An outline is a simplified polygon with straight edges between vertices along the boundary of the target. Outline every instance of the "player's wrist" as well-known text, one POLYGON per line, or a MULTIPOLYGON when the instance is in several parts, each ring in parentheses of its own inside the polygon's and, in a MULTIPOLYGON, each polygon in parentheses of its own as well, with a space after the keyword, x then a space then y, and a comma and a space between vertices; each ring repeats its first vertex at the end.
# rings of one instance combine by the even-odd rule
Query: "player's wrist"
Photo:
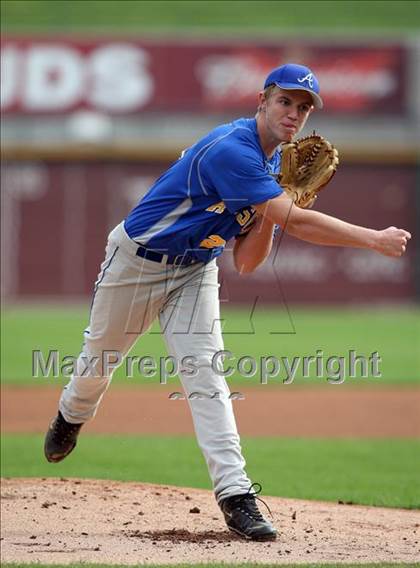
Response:
POLYGON ((367 229, 368 233, 367 234, 367 238, 368 248, 376 252, 382 252, 384 246, 383 237, 383 232, 379 230, 367 229))

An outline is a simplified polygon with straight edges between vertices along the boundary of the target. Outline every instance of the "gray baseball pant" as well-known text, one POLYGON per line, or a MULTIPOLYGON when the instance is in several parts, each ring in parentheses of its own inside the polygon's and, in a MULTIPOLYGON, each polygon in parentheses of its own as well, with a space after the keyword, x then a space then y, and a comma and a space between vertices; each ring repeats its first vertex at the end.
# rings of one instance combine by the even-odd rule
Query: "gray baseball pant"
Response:
POLYGON ((94 416, 102 397, 110 383, 113 369, 106 369, 103 364, 103 352, 117 352, 125 357, 138 338, 150 328, 158 316, 168 351, 180 364, 179 375, 191 410, 198 443, 205 457, 217 500, 248 491, 251 483, 244 470, 245 461, 242 455, 229 389, 224 378, 213 369, 211 364, 214 354, 223 349, 218 296, 218 269, 215 259, 206 265, 198 263, 187 266, 165 265, 136 256, 138 245, 126 234, 122 222, 109 234, 105 257, 95 288, 90 317, 90 323, 84 334, 84 344, 76 366, 76 371, 62 393, 59 408, 65 420, 71 423, 83 423, 94 416), (186 356, 194 356, 198 363, 196 376, 192 376, 180 362, 186 356), (96 361, 88 367, 86 361, 96 361), (214 398, 216 392, 221 394, 214 398))

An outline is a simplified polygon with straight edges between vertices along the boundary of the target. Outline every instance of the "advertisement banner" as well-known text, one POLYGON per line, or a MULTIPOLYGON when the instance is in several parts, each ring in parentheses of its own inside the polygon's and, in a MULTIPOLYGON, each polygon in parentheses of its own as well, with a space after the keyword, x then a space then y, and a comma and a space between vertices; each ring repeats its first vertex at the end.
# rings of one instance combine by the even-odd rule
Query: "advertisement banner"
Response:
POLYGON ((328 112, 351 114, 400 114, 406 111, 406 84, 407 51, 402 45, 394 44, 304 42, 291 39, 286 42, 190 42, 147 41, 127 39, 82 39, 7 37, 1 42, 1 109, 4 114, 64 114, 83 109, 109 114, 122 115, 144 112, 253 112, 256 106, 256 96, 270 70, 286 62, 300 63, 309 66, 319 77, 322 95, 328 112))

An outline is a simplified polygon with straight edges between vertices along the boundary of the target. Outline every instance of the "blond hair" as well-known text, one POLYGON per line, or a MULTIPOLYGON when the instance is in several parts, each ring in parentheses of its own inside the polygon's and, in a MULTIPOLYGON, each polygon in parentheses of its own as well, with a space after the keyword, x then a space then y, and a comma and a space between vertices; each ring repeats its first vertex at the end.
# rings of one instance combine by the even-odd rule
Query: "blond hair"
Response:
MULTIPOLYGON (((276 88, 278 88, 276 84, 272 84, 270 85, 264 89, 263 94, 264 94, 264 98, 266 101, 273 95, 276 88)), ((257 113, 261 111, 261 105, 259 105, 257 109, 257 113)))

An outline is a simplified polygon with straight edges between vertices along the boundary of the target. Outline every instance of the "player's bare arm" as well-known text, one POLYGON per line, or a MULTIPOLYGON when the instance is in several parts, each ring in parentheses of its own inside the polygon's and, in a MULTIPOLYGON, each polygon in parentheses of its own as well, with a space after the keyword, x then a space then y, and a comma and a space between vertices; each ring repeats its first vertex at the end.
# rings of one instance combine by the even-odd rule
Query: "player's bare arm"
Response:
POLYGON ((296 207, 288 196, 282 195, 259 205, 254 206, 257 212, 271 221, 280 225, 285 232, 299 239, 315 244, 330 246, 338 246, 370 249, 383 255, 391 257, 400 257, 406 250, 407 243, 411 236, 407 230, 390 227, 383 230, 375 230, 351 224, 317 211, 303 209, 296 207))
POLYGON ((259 216, 249 232, 245 235, 236 240, 233 252, 235 268, 241 274, 245 274, 253 272, 259 265, 263 263, 270 253, 272 247, 275 224, 269 219, 262 216, 259 216))

